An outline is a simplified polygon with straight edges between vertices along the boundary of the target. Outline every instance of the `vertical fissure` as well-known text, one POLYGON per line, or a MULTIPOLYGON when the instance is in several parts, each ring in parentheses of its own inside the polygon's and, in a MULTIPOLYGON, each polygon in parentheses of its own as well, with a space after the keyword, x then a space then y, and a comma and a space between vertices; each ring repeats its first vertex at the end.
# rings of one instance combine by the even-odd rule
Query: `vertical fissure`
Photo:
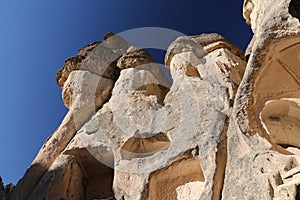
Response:
POLYGON ((225 176, 225 171, 227 163, 227 141, 228 121, 228 116, 227 118, 220 136, 219 142, 217 146, 216 163, 216 169, 215 174, 213 178, 213 187, 212 192, 213 190, 212 200, 218 200, 222 199, 222 194, 225 176))

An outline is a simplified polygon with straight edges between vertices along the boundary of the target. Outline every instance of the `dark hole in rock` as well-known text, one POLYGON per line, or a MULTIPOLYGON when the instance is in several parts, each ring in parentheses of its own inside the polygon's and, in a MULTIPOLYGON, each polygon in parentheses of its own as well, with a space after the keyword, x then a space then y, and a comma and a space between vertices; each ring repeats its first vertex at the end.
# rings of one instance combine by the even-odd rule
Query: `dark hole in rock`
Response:
POLYGON ((296 18, 300 21, 300 0, 291 0, 290 4, 289 5, 289 12, 292 16, 296 18))
POLYGON ((300 200, 300 186, 299 184, 296 188, 296 193, 295 200, 300 200))
POLYGON ((277 122, 281 120, 280 117, 276 116, 270 116, 267 118, 271 121, 277 121, 277 122))

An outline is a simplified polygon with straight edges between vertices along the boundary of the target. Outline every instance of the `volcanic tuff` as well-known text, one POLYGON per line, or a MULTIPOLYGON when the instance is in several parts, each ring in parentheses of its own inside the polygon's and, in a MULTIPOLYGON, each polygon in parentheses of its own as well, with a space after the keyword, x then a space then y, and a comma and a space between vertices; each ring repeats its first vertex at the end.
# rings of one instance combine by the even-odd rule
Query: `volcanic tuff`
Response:
MULTIPOLYGON (((171 75, 172 82, 159 66, 145 50, 132 46, 121 37, 110 33, 104 36, 103 41, 91 44, 80 50, 77 56, 67 59, 62 69, 57 73, 56 80, 62 91, 63 100, 69 111, 56 131, 49 137, 28 169, 13 191, 10 200, 45 199, 70 199, 77 200, 106 199, 131 200, 148 199, 152 200, 197 199, 211 200, 226 199, 281 200, 300 199, 300 141, 299 137, 300 125, 300 45, 299 0, 279 0, 275 3, 271 0, 244 0, 244 16, 254 33, 245 55, 240 49, 223 37, 215 33, 179 37, 168 48, 165 59, 165 64, 171 75)), ((4 189, 0 184, 0 197, 5 199, 4 189)))

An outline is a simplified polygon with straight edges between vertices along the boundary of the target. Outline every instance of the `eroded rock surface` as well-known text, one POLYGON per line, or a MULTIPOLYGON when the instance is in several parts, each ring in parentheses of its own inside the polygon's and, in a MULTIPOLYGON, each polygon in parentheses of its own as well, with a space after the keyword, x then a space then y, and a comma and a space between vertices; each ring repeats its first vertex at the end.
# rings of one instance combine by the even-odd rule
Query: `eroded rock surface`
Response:
POLYGON ((70 66, 68 60, 58 73, 56 78, 58 83, 63 89, 63 99, 67 107, 70 109, 61 124, 57 129, 47 140, 30 166, 27 170, 24 176, 17 185, 11 199, 28 199, 34 188, 38 185, 42 178, 63 151, 67 145, 74 136, 78 129, 107 101, 110 96, 115 81, 119 74, 119 70, 116 65, 117 59, 126 52, 129 47, 128 43, 120 37, 110 33, 104 36, 104 41, 95 43, 80 50, 76 59, 81 61, 70 66))
POLYGON ((248 48, 249 58, 245 74, 238 90, 228 130, 228 156, 224 188, 222 198, 227 199, 294 199, 299 191, 299 175, 297 170, 299 165, 299 153, 298 108, 300 86, 298 78, 300 72, 299 65, 299 22, 297 18, 296 1, 284 0, 276 2, 268 1, 246 0, 244 4, 244 16, 254 33, 251 44, 248 48))
POLYGON ((179 37, 169 46, 165 58, 165 64, 171 75, 172 82, 146 51, 132 46, 119 36, 110 33, 104 36, 104 41, 91 44, 80 50, 77 56, 67 60, 64 66, 57 74, 57 81, 62 90, 62 95, 65 105, 70 109, 62 123, 44 145, 28 170, 15 189, 10 199, 75 199, 159 200, 190 199, 196 200, 243 199, 266 199, 290 200, 299 198, 300 194, 300 78, 300 47, 299 0, 266 1, 246 0, 244 4, 244 17, 253 30, 254 35, 245 55, 241 50, 225 38, 215 33, 179 37))

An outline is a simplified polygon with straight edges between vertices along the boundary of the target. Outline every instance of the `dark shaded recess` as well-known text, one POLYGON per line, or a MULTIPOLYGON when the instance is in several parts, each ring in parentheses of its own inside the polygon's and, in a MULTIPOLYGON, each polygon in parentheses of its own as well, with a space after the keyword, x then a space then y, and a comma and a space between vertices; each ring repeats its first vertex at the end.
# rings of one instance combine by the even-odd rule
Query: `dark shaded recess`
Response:
POLYGON ((289 12, 292 16, 296 18, 300 21, 300 0, 291 0, 290 4, 289 5, 289 12))
POLYGON ((84 173, 84 176, 82 182, 84 189, 84 196, 86 200, 99 199, 105 199, 109 197, 113 196, 112 186, 113 184, 114 170, 104 164, 103 164, 92 155, 86 150, 81 150, 80 155, 78 155, 79 162, 84 173))
POLYGON ((299 184, 296 188, 296 193, 295 200, 300 200, 300 186, 299 184))
POLYGON ((248 62, 250 57, 250 54, 247 54, 246 57, 246 62, 248 62))

